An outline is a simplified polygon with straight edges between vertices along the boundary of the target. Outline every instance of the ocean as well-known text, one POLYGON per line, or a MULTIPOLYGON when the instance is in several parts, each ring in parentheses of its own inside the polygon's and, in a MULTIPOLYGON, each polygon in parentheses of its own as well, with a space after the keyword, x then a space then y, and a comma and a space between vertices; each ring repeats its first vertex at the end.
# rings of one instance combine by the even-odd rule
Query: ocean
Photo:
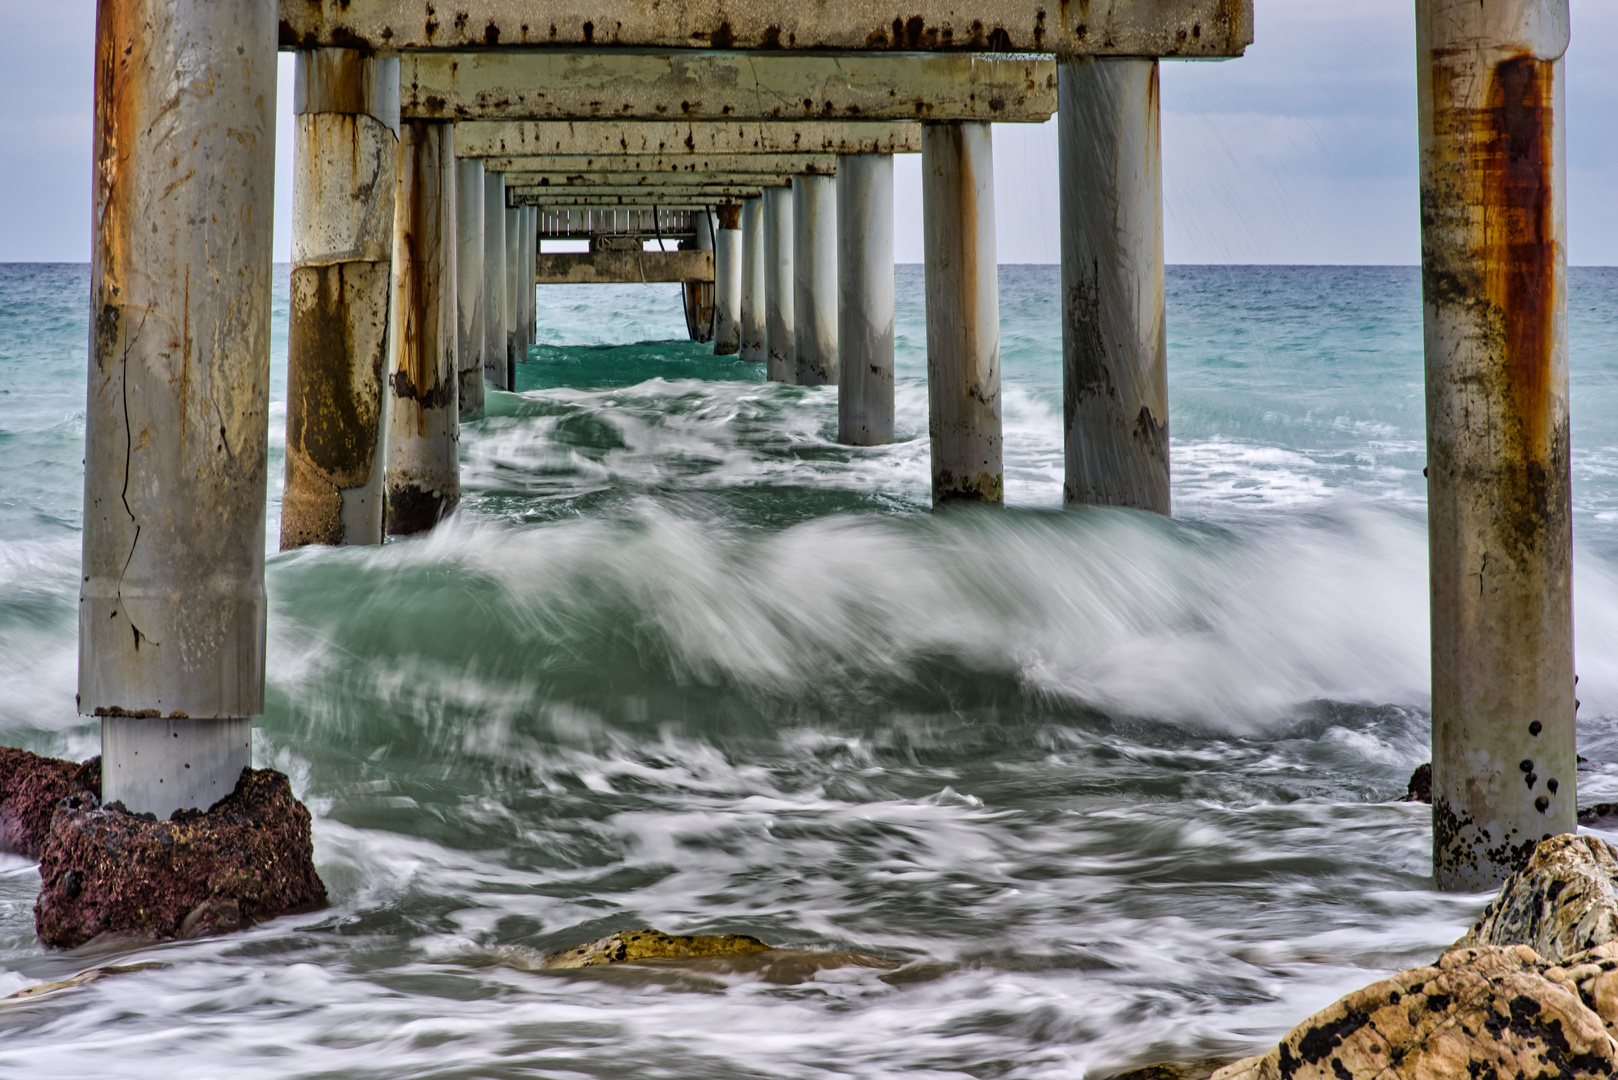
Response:
MULTIPOLYGON (((0 995, 102 963, 162 963, 32 1003, 0 1002, 0 1076, 197 1078, 738 1077, 1093 1078, 1136 1063, 1258 1051, 1342 993, 1431 958, 1475 918, 1487 897, 1431 891, 1428 808, 1398 801, 1429 740, 1420 279, 1414 267, 1170 267, 1168 313, 1174 519, 1106 509, 1063 510, 1058 268, 1000 267, 1006 510, 931 513, 929 499, 922 271, 897 270, 897 441, 883 448, 837 446, 835 389, 773 386, 751 365, 686 342, 676 285, 542 288, 539 337, 510 394, 490 391, 489 416, 462 428, 463 508, 429 535, 367 549, 308 549, 269 557, 269 696, 254 742, 255 764, 283 770, 312 811, 315 854, 333 906, 228 937, 106 952, 49 952, 33 936, 36 864, 0 854, 0 995), (900 979, 855 966, 794 983, 651 972, 537 973, 544 954, 640 925, 675 933, 749 933, 786 947, 870 952, 910 965, 900 979)), ((0 265, 0 743, 80 759, 98 752, 98 728, 74 711, 89 270, 84 265, 0 265)), ((1582 805, 1618 795, 1618 269, 1573 268, 1569 296, 1582 805)), ((275 276, 268 551, 276 550, 284 444, 287 267, 275 276)))

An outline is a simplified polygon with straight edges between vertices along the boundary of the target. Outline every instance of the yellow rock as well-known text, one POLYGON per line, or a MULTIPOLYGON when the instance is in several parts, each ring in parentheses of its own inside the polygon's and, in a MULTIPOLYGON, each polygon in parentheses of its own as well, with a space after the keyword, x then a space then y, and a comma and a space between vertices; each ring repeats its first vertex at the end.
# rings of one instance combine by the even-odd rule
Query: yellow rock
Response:
POLYGON ((621 932, 547 957, 540 967, 553 970, 586 968, 611 964, 658 960, 685 960, 747 956, 770 951, 772 947, 758 939, 744 935, 713 935, 673 936, 651 929, 621 932))

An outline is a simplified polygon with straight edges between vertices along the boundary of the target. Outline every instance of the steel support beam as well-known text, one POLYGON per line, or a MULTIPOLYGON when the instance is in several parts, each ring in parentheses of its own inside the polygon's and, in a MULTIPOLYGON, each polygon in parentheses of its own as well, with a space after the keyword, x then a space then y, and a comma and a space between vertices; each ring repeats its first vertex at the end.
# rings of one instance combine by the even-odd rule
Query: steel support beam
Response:
POLYGON ((79 637, 78 711, 103 718, 102 799, 166 817, 179 808, 205 808, 232 791, 250 756, 248 718, 263 713, 266 616, 264 573, 270 350, 276 67, 273 8, 256 0, 102 0, 97 21, 94 103, 92 258, 79 637))
POLYGON ((988 124, 927 124, 923 152, 923 203, 932 488, 935 505, 953 502, 1003 503, 1002 437, 998 324, 998 294, 991 133, 988 124))
POLYGON ((1029 57, 995 58, 961 54, 810 56, 790 52, 757 57, 736 53, 569 53, 549 51, 496 50, 474 53, 407 53, 401 56, 401 116, 443 120, 667 120, 671 111, 688 120, 969 120, 1003 122, 1043 122, 1055 111, 1056 77, 1054 60, 1029 57))
POLYGON ((1569 35, 1568 0, 1517 0, 1462 4, 1417 0, 1417 34, 1432 663, 1433 867, 1439 888, 1472 892, 1493 889, 1546 837, 1576 829, 1575 687, 1571 579, 1572 548, 1567 334, 1564 61, 1569 35))
POLYGON ((364 45, 379 49, 450 49, 507 46, 562 48, 697 48, 769 50, 773 56, 797 50, 1014 51, 1090 55, 1217 57, 1240 55, 1252 38, 1252 0, 1103 0, 1051 6, 1038 0, 981 0, 967 8, 951 0, 914 0, 898 7, 883 3, 781 5, 750 0, 709 0, 674 5, 647 0, 596 0, 591 4, 561 3, 538 7, 527 0, 464 0, 450 10, 413 0, 280 0, 280 42, 288 50, 326 45, 364 45))
POLYGON ((746 121, 643 120, 631 125, 605 118, 598 120, 465 121, 457 125, 457 154, 462 157, 514 157, 530 155, 655 155, 661 158, 699 157, 734 154, 920 153, 920 124, 909 122, 823 120, 796 119, 789 123, 746 121))

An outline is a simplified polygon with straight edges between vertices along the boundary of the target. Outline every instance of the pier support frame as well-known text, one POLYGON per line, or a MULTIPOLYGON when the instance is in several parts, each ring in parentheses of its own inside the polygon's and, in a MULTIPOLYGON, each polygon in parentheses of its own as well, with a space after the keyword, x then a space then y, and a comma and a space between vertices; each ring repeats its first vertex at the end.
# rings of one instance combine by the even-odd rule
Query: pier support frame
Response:
POLYGON ((1432 652, 1434 876, 1441 889, 1475 891, 1494 888, 1542 839, 1577 827, 1567 355, 1563 63, 1569 32, 1567 0, 1513 0, 1467 5, 1417 0, 1417 30, 1432 652))
POLYGON ((793 248, 793 196, 790 188, 777 187, 763 190, 763 203, 765 326, 767 377, 772 382, 793 383, 795 379, 793 248))
POLYGON ((407 120, 402 123, 394 234, 394 291, 387 462, 387 529, 390 536, 425 532, 456 508, 459 500, 459 444, 456 211, 453 123, 407 120))
POLYGON ((527 362, 529 348, 536 342, 537 312, 536 276, 538 243, 538 208, 530 205, 522 207, 522 263, 518 273, 518 286, 521 291, 523 316, 522 327, 522 341, 518 356, 520 362, 527 362))
POLYGON ((764 253, 763 201, 762 197, 743 199, 740 213, 742 258, 741 263, 740 336, 740 360, 763 363, 766 359, 766 279, 764 253))
MULTIPOLYGON (((682 297, 689 339, 695 342, 707 343, 713 340, 715 316, 715 286, 713 282, 697 282, 688 281, 682 285, 682 297)), ((691 246, 697 251, 714 251, 713 219, 706 208, 694 214, 695 236, 691 246)))
POLYGON ((504 210, 505 221, 504 228, 505 245, 504 282, 506 321, 505 370, 504 385, 506 389, 516 391, 516 366, 522 346, 522 328, 523 309, 519 282, 522 263, 522 215, 520 207, 507 206, 504 210))
POLYGON ((839 443, 866 446, 892 443, 894 426, 894 233, 893 158, 889 154, 843 156, 837 173, 838 267, 839 443))
POLYGON ((740 351, 741 339, 740 312, 742 296, 742 241, 740 227, 740 204, 728 203, 716 207, 717 229, 715 236, 715 286, 714 351, 716 355, 735 355, 740 351))
POLYGON ((387 366, 393 205, 399 121, 398 59, 369 57, 350 49, 325 49, 295 54, 293 207, 289 325, 285 476, 280 533, 282 551, 310 544, 379 544, 383 535, 384 386, 387 366))
POLYGON ((935 505, 953 502, 1003 503, 1002 431, 1000 397, 997 265, 990 124, 971 122, 948 122, 923 125, 923 202, 932 492, 935 505))
POLYGON ((458 366, 460 415, 464 419, 480 419, 484 410, 484 350, 486 337, 484 279, 484 204, 486 180, 482 159, 459 159, 456 164, 456 211, 458 366))
POLYGON ((824 385, 838 382, 838 294, 836 177, 802 175, 793 178, 794 340, 794 381, 800 385, 824 385))
POLYGON ((265 637, 264 564, 269 390, 277 20, 274 5, 250 0, 102 0, 96 30, 91 297, 77 709, 103 718, 102 798, 166 818, 178 808, 203 808, 232 791, 250 759, 249 718, 263 712, 265 637))
POLYGON ((511 388, 507 381, 506 356, 507 291, 505 261, 505 189, 504 174, 486 170, 484 196, 484 292, 485 312, 484 385, 506 390, 511 388))
POLYGON ((1133 507, 1166 514, 1170 511, 1168 418, 1158 60, 1151 58, 1077 58, 1060 62, 1058 120, 1064 400, 1064 503, 1133 507))

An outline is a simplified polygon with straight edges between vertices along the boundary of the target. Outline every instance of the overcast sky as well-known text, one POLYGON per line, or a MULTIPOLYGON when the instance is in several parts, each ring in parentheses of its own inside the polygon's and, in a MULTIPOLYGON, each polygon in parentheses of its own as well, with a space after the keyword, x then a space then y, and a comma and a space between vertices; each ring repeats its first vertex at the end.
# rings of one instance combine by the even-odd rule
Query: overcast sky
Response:
MULTIPOLYGON (((1256 42, 1242 59, 1224 62, 1164 62, 1162 80, 1166 253, 1170 263, 1415 263, 1418 259, 1413 0, 1256 0, 1256 42)), ((0 0, 5 28, 0 45, 0 261, 88 261, 94 0, 0 0)), ((1609 52, 1618 35, 1618 0, 1573 0, 1573 44, 1567 56, 1569 255, 1574 264, 1618 265, 1618 67, 1609 52)), ((1058 258, 1055 121, 1042 125, 1000 125, 995 128, 997 219, 1000 262, 1054 262, 1058 258)), ((919 156, 902 156, 896 169, 897 257, 902 263, 922 260, 919 156)), ((275 258, 289 257, 290 169, 290 63, 282 56, 275 258)))

